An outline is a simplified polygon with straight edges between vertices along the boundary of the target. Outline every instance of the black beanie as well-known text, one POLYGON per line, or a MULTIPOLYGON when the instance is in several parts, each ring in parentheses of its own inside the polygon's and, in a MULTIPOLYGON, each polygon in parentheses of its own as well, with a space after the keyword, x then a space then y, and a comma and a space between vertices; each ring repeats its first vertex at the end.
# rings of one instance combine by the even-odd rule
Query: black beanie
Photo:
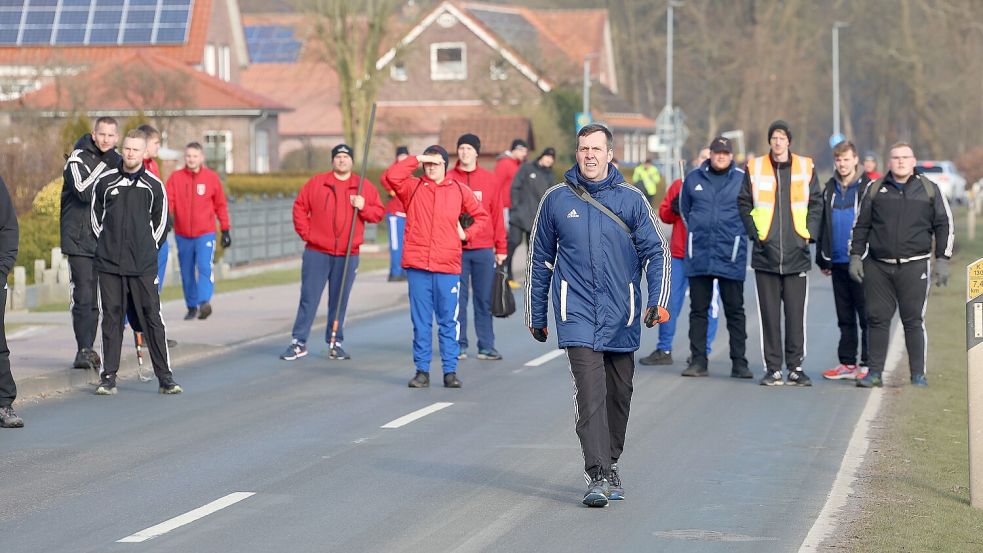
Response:
POLYGON ((336 146, 331 150, 331 158, 332 160, 339 154, 343 153, 353 157, 353 151, 348 145, 344 144, 340 144, 336 146))
POLYGON ((476 152, 480 154, 480 138, 474 134, 468 133, 459 137, 457 144, 458 149, 462 144, 466 144, 472 146, 476 152))
POLYGON ((513 140, 510 147, 510 150, 515 150, 516 148, 523 147, 528 148, 528 144, 522 139, 518 138, 514 140, 513 140))
POLYGON ((448 164, 449 157, 447 151, 442 146, 438 145, 434 145, 427 147, 423 154, 436 154, 440 155, 443 159, 445 166, 448 164))
POLYGON ((555 149, 551 147, 546 147, 540 155, 539 157, 541 158, 545 156, 556 157, 555 149))
POLYGON ((398 146, 395 153, 397 157, 401 155, 409 155, 409 151, 407 146, 398 146))
POLYGON ((792 134, 790 131, 788 123, 780 119, 775 121, 769 126, 768 133, 767 137, 769 142, 775 130, 782 130, 786 135, 790 143, 792 140, 792 134))

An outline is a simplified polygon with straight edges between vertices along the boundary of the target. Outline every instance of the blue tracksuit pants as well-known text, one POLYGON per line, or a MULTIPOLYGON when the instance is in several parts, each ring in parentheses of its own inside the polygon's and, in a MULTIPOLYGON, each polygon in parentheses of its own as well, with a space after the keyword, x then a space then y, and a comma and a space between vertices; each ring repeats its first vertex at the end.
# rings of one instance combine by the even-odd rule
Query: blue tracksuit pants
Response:
POLYGON ((389 277, 398 277, 403 276, 405 272, 401 265, 406 220, 405 216, 388 215, 387 218, 389 229, 390 268, 389 277))
POLYGON ((214 288, 214 277, 212 271, 213 258, 215 246, 215 233, 211 233, 192 238, 175 235, 183 289, 187 308, 192 308, 211 300, 214 288))
POLYGON ((341 306, 338 316, 339 324, 335 340, 337 344, 341 344, 344 337, 344 320, 348 302, 359 263, 359 255, 349 256, 348 273, 345 279, 345 291, 341 292, 341 282, 344 271, 345 257, 328 254, 305 248, 302 258, 301 283, 301 295, 292 335, 293 340, 300 343, 307 343, 326 283, 328 287, 328 310, 327 317, 328 325, 326 330, 325 341, 330 343, 331 329, 339 302, 341 306))
POLYGON ((158 278, 158 292, 160 292, 164 285, 167 264, 169 253, 169 242, 166 240, 161 246, 158 253, 158 268, 157 272, 158 278))
POLYGON ((474 323, 477 336, 477 345, 479 350, 494 349, 494 340, 493 321, 491 313, 491 300, 495 274, 495 260, 494 253, 492 248, 471 250, 463 249, 462 260, 462 271, 460 277, 460 286, 458 319, 460 325, 459 342, 462 352, 468 348, 468 339, 467 308, 471 290, 473 292, 474 314, 474 323))
MULTIPOLYGON (((683 259, 672 257, 671 262, 670 305, 670 321, 659 325, 659 337, 657 349, 665 351, 671 351, 676 328, 676 324, 679 319, 689 284, 689 280, 685 273, 685 264, 683 259)), ((713 296, 708 314, 707 355, 710 354, 712 343, 715 337, 718 325, 719 315, 719 292, 714 282, 713 296)))
POLYGON ((457 320, 459 301, 460 275, 433 272, 415 269, 407 269, 411 319, 413 326, 413 356, 416 370, 429 373, 433 350, 432 324, 435 314, 437 320, 441 360, 443 373, 457 372, 457 357, 460 351, 458 340, 459 325, 457 320))

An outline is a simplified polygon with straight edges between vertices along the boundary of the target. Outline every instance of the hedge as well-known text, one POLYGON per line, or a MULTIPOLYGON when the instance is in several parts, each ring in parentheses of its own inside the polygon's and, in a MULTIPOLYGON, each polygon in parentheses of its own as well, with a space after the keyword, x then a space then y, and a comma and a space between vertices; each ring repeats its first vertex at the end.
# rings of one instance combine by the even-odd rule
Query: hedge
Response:
MULTIPOLYGON (((297 193, 300 189, 314 174, 310 173, 284 173, 248 174, 234 173, 226 176, 226 189, 228 194, 233 197, 254 196, 266 195, 273 196, 280 194, 287 196, 291 196, 297 193)), ((366 172, 366 178, 374 184, 382 196, 384 202, 387 197, 383 192, 379 182, 379 178, 384 169, 371 167, 366 172)))

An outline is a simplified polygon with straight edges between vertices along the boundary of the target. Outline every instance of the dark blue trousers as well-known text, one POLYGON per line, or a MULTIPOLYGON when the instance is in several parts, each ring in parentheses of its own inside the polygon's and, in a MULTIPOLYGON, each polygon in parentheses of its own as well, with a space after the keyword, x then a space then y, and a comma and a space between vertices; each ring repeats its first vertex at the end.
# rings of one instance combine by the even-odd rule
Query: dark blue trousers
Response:
POLYGON ((460 275, 433 272, 415 269, 407 269, 411 319, 413 326, 413 356, 416 370, 429 373, 433 351, 433 321, 436 314, 443 374, 457 371, 458 357, 460 350, 458 340, 458 323, 457 319, 459 302, 460 275))
POLYGON ((336 344, 341 344, 344 337, 343 329, 347 305, 359 262, 358 255, 349 256, 348 273, 345 279, 345 291, 341 292, 341 282, 344 271, 345 257, 331 255, 305 248, 302 259, 301 282, 301 295, 292 335, 293 340, 300 343, 306 343, 322 297, 325 285, 329 287, 328 298, 327 327, 325 341, 330 342, 331 328, 337 306, 341 301, 341 308, 338 315, 339 323, 336 339, 336 344))
POLYGON ((458 318, 460 326, 459 342, 462 352, 468 348, 467 317, 467 309, 470 293, 473 289, 474 319, 478 350, 494 349, 494 340, 493 321, 491 313, 491 299, 495 274, 495 262, 494 253, 492 248, 472 250, 463 249, 462 262, 462 271, 460 277, 459 311, 458 318))
POLYGON ((406 217, 390 214, 387 218, 389 229, 390 270, 389 277, 398 277, 403 276, 405 272, 401 265, 405 229, 406 217))

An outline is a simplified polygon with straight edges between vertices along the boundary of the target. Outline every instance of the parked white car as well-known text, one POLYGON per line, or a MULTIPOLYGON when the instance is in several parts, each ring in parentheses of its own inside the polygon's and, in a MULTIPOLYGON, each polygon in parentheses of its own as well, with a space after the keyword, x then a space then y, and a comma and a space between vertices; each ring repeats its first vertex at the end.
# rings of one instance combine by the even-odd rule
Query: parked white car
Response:
POLYGON ((959 174, 953 162, 946 160, 938 161, 931 160, 927 161, 919 161, 917 165, 917 170, 925 175, 930 179, 937 184, 941 192, 951 201, 961 204, 967 202, 966 179, 959 174))

